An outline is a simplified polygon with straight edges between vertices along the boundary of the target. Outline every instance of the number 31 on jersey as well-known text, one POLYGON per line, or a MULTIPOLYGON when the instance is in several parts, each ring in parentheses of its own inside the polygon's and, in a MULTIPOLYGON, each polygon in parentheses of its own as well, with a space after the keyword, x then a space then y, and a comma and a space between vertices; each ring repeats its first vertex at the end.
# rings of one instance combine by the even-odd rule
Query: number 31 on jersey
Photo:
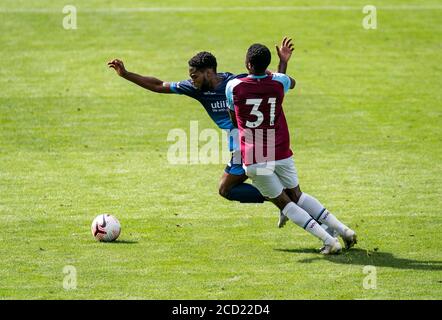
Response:
MULTIPOLYGON (((264 115, 259 109, 263 100, 264 99, 247 99, 246 102, 247 105, 253 105, 253 107, 250 113, 252 115, 256 116, 257 118, 254 122, 248 121, 246 122, 246 126, 249 128, 255 128, 260 126, 264 120, 264 115)), ((276 105, 276 98, 269 98, 267 102, 270 106, 270 126, 274 126, 275 111, 276 105)))

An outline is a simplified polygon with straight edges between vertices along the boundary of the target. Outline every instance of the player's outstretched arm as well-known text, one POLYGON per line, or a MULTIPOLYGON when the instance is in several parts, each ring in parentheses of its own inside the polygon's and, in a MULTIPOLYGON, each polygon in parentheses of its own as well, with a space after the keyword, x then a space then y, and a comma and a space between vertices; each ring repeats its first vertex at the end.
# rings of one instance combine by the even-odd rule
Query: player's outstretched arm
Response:
POLYGON ((279 73, 283 73, 285 74, 287 70, 288 62, 289 61, 294 50, 294 46, 292 42, 292 38, 284 37, 281 43, 281 46, 275 45, 277 53, 279 57, 280 61, 279 60, 278 71, 279 73))
POLYGON ((122 61, 118 59, 114 59, 109 62, 108 63, 109 68, 114 68, 118 75, 148 90, 159 93, 173 93, 168 83, 153 77, 143 76, 130 72, 126 70, 122 61))

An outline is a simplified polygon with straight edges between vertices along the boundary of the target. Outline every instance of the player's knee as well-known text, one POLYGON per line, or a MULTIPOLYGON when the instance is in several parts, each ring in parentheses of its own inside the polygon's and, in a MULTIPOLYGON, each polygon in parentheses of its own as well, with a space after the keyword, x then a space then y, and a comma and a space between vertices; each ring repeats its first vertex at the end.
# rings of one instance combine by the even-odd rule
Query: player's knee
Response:
POLYGON ((300 198, 302 194, 302 193, 298 187, 291 189, 285 189, 285 192, 289 197, 292 202, 298 203, 300 198))
POLYGON ((230 189, 226 188, 222 183, 219 187, 219 195, 227 199, 229 199, 229 193, 230 189))
POLYGON ((295 189, 295 202, 298 203, 302 195, 301 189, 300 189, 298 185, 295 189))
POLYGON ((290 197, 292 202, 298 203, 302 194, 302 192, 299 193, 295 192, 293 193, 292 193, 290 197))

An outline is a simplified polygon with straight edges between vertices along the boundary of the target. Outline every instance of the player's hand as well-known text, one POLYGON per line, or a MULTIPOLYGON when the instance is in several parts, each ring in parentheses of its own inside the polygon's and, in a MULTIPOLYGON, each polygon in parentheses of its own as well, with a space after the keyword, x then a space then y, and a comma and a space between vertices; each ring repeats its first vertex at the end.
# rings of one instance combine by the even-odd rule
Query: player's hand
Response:
POLYGON ((118 74, 118 75, 123 76, 127 73, 127 70, 126 70, 122 61, 118 59, 115 59, 109 62, 108 63, 109 68, 111 68, 115 69, 118 74))
POLYGON ((281 44, 281 47, 275 46, 276 48, 277 53, 281 61, 286 62, 286 64, 289 60, 294 50, 294 46, 291 39, 287 37, 284 37, 281 44))

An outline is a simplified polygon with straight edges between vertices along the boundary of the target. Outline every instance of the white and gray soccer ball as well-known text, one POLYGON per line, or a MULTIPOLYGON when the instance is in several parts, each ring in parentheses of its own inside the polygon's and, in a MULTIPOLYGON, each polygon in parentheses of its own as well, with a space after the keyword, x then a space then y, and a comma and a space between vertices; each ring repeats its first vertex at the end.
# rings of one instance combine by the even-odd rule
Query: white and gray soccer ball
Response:
POLYGON ((116 240, 119 236, 121 232, 121 226, 119 222, 113 215, 107 214, 99 214, 93 221, 91 226, 91 230, 92 234, 97 241, 110 242, 116 240))

